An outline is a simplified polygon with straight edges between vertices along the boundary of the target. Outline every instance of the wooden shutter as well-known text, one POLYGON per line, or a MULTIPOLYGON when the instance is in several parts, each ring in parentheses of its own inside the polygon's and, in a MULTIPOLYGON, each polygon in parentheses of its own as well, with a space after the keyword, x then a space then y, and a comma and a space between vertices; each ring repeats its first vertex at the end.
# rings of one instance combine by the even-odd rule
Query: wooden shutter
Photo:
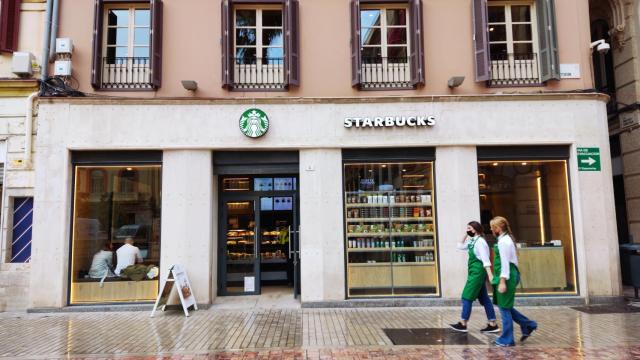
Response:
POLYGON ((424 85, 425 80, 424 71, 423 20, 423 13, 422 0, 410 0, 410 16, 411 52, 410 56, 411 76, 411 83, 415 86, 419 84, 424 85))
POLYGON ((541 81, 545 82, 552 79, 560 80, 559 58, 558 53, 555 7, 554 0, 537 0, 536 4, 539 40, 539 53, 540 73, 541 81))
POLYGON ((162 52, 163 18, 163 5, 162 0, 151 0, 150 6, 151 10, 151 17, 152 21, 151 26, 151 37, 150 41, 151 47, 151 80, 153 87, 157 89, 161 86, 162 74, 162 52))
POLYGON ((286 57, 285 62, 285 67, 288 81, 288 85, 299 86, 300 79, 299 64, 299 4, 298 0, 285 0, 283 15, 285 22, 285 26, 284 30, 286 39, 285 44, 285 53, 286 57))
POLYGON ((490 80, 491 75, 490 68, 490 55, 489 46, 488 23, 488 13, 487 0, 473 0, 472 8, 473 6, 473 37, 475 62, 475 78, 477 82, 490 80))
POLYGON ((94 88, 101 88, 102 66, 102 48, 104 9, 104 5, 103 0, 94 0, 94 18, 93 41, 93 57, 91 75, 91 83, 94 88))
POLYGON ((222 88, 232 88, 233 61, 232 63, 233 55, 233 10, 233 4, 232 0, 221 0, 221 66, 222 74, 221 72, 222 88))
POLYGON ((0 52, 15 52, 18 48, 18 40, 20 21, 20 16, 21 0, 1 0, 0 17, 0 52))
POLYGON ((359 86, 361 79, 361 69, 360 46, 360 5, 359 0, 350 0, 351 31, 351 55, 352 77, 352 86, 359 86))

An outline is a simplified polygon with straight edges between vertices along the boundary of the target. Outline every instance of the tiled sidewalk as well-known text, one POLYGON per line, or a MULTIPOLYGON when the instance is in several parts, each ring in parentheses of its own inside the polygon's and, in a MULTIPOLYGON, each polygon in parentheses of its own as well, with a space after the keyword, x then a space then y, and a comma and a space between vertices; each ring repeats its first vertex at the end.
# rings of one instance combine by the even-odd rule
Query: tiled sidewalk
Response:
POLYGON ((22 314, 0 314, 0 357, 54 359, 60 358, 195 359, 365 359, 469 359, 482 358, 535 359, 582 358, 605 359, 640 359, 640 313, 589 315, 568 308, 552 307, 521 308, 525 314, 538 321, 540 328, 525 344, 506 349, 496 348, 490 345, 495 336, 478 333, 484 322, 482 310, 475 307, 469 333, 484 344, 469 346, 394 346, 383 332, 383 328, 442 328, 457 320, 460 310, 451 308, 318 309, 304 309, 210 310, 195 312, 187 319, 178 311, 162 313, 151 319, 148 312, 110 313, 22 314))

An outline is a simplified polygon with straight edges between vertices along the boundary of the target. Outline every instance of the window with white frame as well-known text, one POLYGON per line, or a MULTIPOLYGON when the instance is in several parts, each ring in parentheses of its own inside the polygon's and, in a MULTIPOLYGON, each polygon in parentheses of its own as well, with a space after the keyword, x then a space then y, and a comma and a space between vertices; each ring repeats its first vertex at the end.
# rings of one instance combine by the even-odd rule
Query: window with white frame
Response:
POLYGON ((493 81, 498 84, 511 84, 515 81, 523 84, 539 82, 539 78, 537 42, 537 33, 535 15, 535 8, 531 2, 489 2, 488 9, 489 40, 493 81))
POLYGON ((407 7, 375 7, 363 6, 360 11, 361 37, 361 54, 363 63, 380 62, 384 59, 390 63, 408 63, 409 45, 408 33, 409 13, 407 7))
POLYGON ((234 78, 237 87, 256 87, 275 88, 284 86, 285 75, 284 66, 285 61, 284 46, 283 11, 281 7, 275 6, 268 6, 259 8, 238 6, 234 8, 234 55, 235 59, 234 78))
POLYGON ((360 54, 362 66, 361 70, 362 84, 364 88, 389 87, 411 87, 411 70, 409 66, 409 54, 410 54, 408 33, 409 19, 409 12, 407 6, 379 6, 363 5, 360 9, 360 54))
POLYGON ((127 58, 136 58, 149 60, 150 54, 150 28, 151 22, 149 5, 145 7, 134 6, 122 7, 114 7, 106 9, 106 22, 105 20, 106 32, 105 53, 110 61, 122 61, 127 58))
POLYGON ((106 34, 103 49, 104 58, 103 63, 102 85, 106 88, 131 87, 144 88, 151 88, 151 59, 150 55, 151 43, 151 12, 148 4, 139 4, 135 5, 117 5, 105 7, 105 14, 104 29, 106 34))
POLYGON ((255 9, 239 7, 235 9, 235 57, 243 64, 254 64, 259 61, 271 64, 282 63, 284 55, 283 42, 283 22, 282 9, 274 7, 261 8, 255 9))

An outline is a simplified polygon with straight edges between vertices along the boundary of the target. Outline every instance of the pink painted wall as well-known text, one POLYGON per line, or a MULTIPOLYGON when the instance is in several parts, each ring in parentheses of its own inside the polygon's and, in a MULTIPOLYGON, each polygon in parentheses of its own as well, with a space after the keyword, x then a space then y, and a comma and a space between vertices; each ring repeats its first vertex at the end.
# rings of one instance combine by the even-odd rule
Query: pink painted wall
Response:
POLYGON ((472 39, 471 0, 424 0, 424 37, 426 85, 416 90, 361 91, 351 88, 349 0, 300 0, 300 46, 301 86, 284 92, 231 92, 221 88, 220 43, 220 0, 164 0, 163 78, 161 90, 140 92, 96 91, 90 86, 93 18, 93 0, 61 0, 60 37, 71 37, 74 43, 73 74, 82 91, 114 96, 149 97, 317 97, 396 96, 446 94, 473 94, 575 90, 592 88, 589 42, 590 44, 588 0, 556 0, 560 62, 580 64, 582 78, 550 82, 547 86, 531 88, 487 88, 484 83, 474 83, 472 39), (447 86, 447 80, 454 75, 463 75, 467 78, 462 86, 451 92, 447 86), (197 80, 199 88, 195 94, 183 89, 179 80, 197 80))

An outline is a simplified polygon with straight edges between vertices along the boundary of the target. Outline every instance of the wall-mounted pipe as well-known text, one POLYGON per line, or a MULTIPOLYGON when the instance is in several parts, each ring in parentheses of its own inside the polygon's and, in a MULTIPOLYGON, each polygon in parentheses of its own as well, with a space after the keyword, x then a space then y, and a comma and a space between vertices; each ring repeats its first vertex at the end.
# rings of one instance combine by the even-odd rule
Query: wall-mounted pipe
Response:
POLYGON ((32 149, 33 135, 32 137, 33 129, 33 115, 34 103, 40 93, 34 92, 28 96, 27 101, 27 105, 25 123, 25 137, 24 162, 24 166, 27 168, 31 168, 32 162, 32 149))
POLYGON ((52 12, 53 0, 47 0, 46 4, 45 17, 45 24, 43 42, 43 47, 41 57, 41 81, 45 81, 48 77, 49 61, 48 63, 49 55, 49 50, 51 34, 51 16, 52 12))
POLYGON ((52 62, 55 60, 55 43, 58 33, 58 24, 59 10, 59 6, 60 0, 53 0, 53 7, 51 17, 50 43, 49 48, 49 61, 52 62))

